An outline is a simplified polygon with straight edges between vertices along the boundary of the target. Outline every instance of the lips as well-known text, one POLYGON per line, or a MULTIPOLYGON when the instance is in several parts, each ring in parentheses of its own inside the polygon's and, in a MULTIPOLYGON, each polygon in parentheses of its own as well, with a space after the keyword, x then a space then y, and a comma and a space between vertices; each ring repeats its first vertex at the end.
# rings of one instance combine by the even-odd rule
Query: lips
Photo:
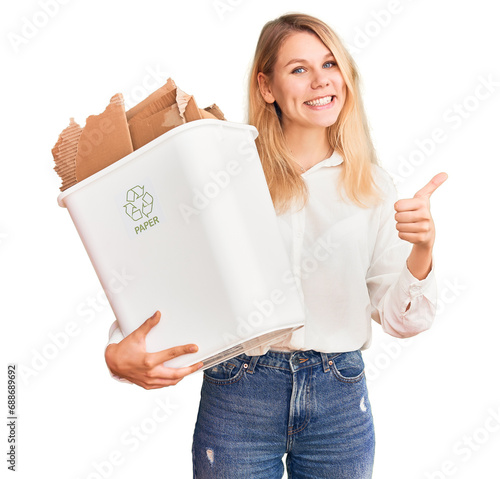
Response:
POLYGON ((313 106, 323 106, 328 104, 332 102, 334 97, 335 96, 325 96, 316 99, 304 102, 306 105, 313 106))

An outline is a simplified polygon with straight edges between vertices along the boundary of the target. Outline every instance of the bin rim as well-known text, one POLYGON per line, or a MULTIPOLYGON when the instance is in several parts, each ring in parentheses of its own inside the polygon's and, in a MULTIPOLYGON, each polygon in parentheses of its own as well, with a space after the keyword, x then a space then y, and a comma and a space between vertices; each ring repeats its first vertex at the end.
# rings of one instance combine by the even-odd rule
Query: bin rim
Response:
POLYGON ((81 188, 121 167, 128 162, 133 161, 136 157, 153 148, 169 138, 189 129, 212 125, 223 126, 231 128, 245 129, 251 132, 254 140, 258 137, 258 131, 254 126, 245 123, 231 122, 226 120, 210 119, 194 120, 176 127, 164 133, 131 153, 84 179, 60 193, 57 198, 58 205, 62 207, 67 207, 65 203, 65 198, 81 188))

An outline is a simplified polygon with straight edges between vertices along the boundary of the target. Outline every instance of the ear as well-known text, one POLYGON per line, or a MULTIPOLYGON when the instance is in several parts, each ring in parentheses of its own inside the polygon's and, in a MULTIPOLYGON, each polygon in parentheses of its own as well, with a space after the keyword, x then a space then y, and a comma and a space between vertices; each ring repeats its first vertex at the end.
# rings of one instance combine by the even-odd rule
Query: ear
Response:
POLYGON ((260 92, 264 100, 268 103, 274 103, 275 99, 273 95, 271 90, 269 78, 264 73, 260 72, 259 71, 257 78, 258 83, 260 92))

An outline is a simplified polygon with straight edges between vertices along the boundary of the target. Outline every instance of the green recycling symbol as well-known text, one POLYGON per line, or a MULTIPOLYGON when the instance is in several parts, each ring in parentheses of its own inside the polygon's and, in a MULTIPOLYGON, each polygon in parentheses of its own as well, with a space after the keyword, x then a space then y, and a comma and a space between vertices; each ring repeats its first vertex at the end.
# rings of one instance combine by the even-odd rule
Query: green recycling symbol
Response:
POLYGON ((137 185, 127 191, 126 198, 127 202, 124 206, 126 214, 135 221, 141 220, 144 216, 149 217, 153 208, 153 197, 148 193, 144 191, 144 186, 139 186, 137 185))

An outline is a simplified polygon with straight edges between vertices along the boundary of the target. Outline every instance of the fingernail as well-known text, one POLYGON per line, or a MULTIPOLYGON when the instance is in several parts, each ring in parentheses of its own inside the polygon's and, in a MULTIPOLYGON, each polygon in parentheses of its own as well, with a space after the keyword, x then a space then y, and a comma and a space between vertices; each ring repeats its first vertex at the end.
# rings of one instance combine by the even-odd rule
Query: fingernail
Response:
POLYGON ((190 345, 189 350, 191 352, 196 352, 198 350, 197 346, 193 346, 195 345, 191 346, 190 345))

